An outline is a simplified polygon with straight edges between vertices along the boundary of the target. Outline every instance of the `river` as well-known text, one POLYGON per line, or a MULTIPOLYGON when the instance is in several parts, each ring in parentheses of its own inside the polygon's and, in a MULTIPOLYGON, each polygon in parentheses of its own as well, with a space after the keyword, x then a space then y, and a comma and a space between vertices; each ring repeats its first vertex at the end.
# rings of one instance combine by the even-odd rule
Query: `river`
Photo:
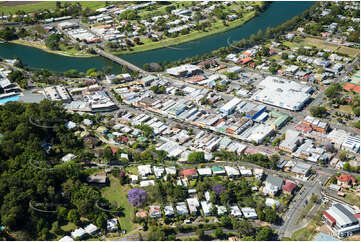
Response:
MULTIPOLYGON (((281 24, 295 16, 299 15, 314 3, 301 1, 293 2, 286 2, 280 1, 272 3, 266 11, 245 24, 229 31, 207 37, 194 41, 170 47, 131 54, 121 55, 118 56, 142 68, 144 63, 170 61, 173 61, 207 53, 243 38, 248 38, 252 34, 256 34, 261 28, 264 32, 267 27, 274 27, 281 24)), ((0 43, 0 57, 7 58, 19 57, 25 65, 35 69, 44 68, 58 72, 62 72, 71 69, 75 69, 79 71, 85 71, 90 68, 96 68, 100 70, 106 66, 112 66, 112 73, 120 73, 119 65, 112 62, 102 57, 83 58, 62 56, 46 52, 36 48, 10 43, 0 43)))

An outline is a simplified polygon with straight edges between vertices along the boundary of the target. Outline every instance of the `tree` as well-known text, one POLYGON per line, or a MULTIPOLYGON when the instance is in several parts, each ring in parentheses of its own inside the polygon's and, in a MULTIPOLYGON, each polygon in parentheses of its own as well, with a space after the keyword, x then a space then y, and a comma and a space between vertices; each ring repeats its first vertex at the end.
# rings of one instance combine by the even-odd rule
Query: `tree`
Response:
POLYGON ((238 74, 234 72, 227 72, 226 74, 227 78, 232 79, 230 80, 235 80, 239 78, 238 74))
POLYGON ((345 161, 347 158, 347 153, 345 151, 341 151, 339 156, 340 160, 345 161))
POLYGON ((204 152, 193 152, 189 154, 188 157, 188 162, 191 163, 199 163, 204 161, 205 160, 204 156, 204 152))
POLYGON ((214 231, 214 237, 218 238, 219 239, 223 239, 224 235, 225 235, 222 229, 220 228, 216 228, 214 231))
POLYGON ((59 48, 60 35, 56 34, 52 34, 46 39, 45 43, 48 48, 52 50, 58 50, 59 48))
POLYGON ((220 184, 217 184, 213 186, 212 189, 214 193, 218 196, 225 190, 225 187, 224 186, 220 184))
POLYGON ((0 30, 0 38, 6 41, 8 41, 13 40, 18 38, 18 36, 16 34, 15 28, 12 28, 6 27, 0 30))
POLYGON ((311 115, 315 117, 320 117, 320 118, 324 116, 326 114, 327 110, 325 107, 319 106, 314 106, 310 108, 311 115))
POLYGON ((349 162, 346 162, 343 167, 343 170, 347 171, 351 171, 351 166, 349 162))
POLYGON ((75 224, 78 224, 80 221, 80 217, 79 212, 75 209, 71 209, 68 213, 67 220, 75 224))
POLYGON ((197 229, 196 231, 196 235, 197 235, 199 240, 204 240, 205 234, 203 229, 197 229))
POLYGON ((268 241, 273 240, 274 235, 272 229, 268 226, 264 226, 266 227, 261 227, 261 228, 257 234, 255 238, 258 241, 268 241))
POLYGON ((133 206, 138 207, 142 207, 145 203, 147 199, 147 193, 143 189, 137 188, 135 188, 128 191, 128 200, 133 206))
POLYGON ((281 59, 285 60, 288 59, 288 54, 285 52, 284 51, 281 55, 281 59))
POLYGON ((59 225, 59 223, 60 222, 56 221, 54 222, 53 222, 51 231, 56 234, 59 235, 63 234, 62 233, 62 231, 59 225))
POLYGON ((107 216, 103 213, 102 213, 99 215, 98 216, 96 220, 96 224, 99 228, 104 229, 106 229, 107 225, 107 216))
POLYGON ((339 91, 340 91, 341 87, 338 83, 333 83, 335 84, 330 85, 325 91, 324 93, 326 97, 331 98, 333 98, 337 96, 339 91))
POLYGON ((277 214, 275 210, 269 207, 266 207, 264 210, 265 216, 265 220, 266 222, 275 223, 277 219, 277 214))

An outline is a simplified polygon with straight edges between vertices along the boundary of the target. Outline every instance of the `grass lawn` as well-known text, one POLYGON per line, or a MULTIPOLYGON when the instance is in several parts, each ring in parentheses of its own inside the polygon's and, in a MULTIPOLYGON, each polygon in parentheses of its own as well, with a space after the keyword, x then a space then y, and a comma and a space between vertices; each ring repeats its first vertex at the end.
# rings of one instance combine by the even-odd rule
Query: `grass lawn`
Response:
POLYGON ((356 195, 350 194, 346 194, 345 196, 345 200, 348 201, 348 202, 358 206, 359 208, 360 206, 360 197, 356 195))
POLYGON ((358 55, 359 55, 360 51, 360 49, 352 48, 344 46, 341 46, 341 48, 340 46, 338 50, 337 48, 337 52, 339 52, 339 53, 348 55, 354 57, 358 55))
POLYGON ((47 52, 61 55, 75 57, 92 57, 96 55, 94 55, 80 51, 78 51, 73 48, 65 50, 50 50, 50 49, 45 46, 47 45, 37 42, 31 42, 19 39, 17 40, 13 40, 9 42, 28 46, 40 49, 47 52))
POLYGON ((337 49, 338 47, 338 46, 333 44, 327 43, 324 41, 319 39, 307 37, 302 42, 306 45, 311 45, 315 46, 320 49, 328 49, 333 51, 337 49))
POLYGON ((73 223, 69 222, 68 224, 61 226, 61 229, 66 232, 69 232, 76 229, 78 227, 73 223))
POLYGON ((136 228, 136 224, 133 223, 132 220, 134 216, 133 213, 133 209, 134 209, 127 199, 127 193, 130 187, 126 186, 121 186, 118 180, 115 178, 111 176, 110 179, 110 186, 103 189, 102 190, 102 196, 111 202, 115 202, 121 207, 125 210, 123 210, 124 215, 123 217, 119 217, 119 221, 120 223, 121 229, 125 229, 128 233, 136 228))
MULTIPOLYGON (((4 14, 13 13, 14 13, 19 10, 23 10, 27 13, 36 11, 42 9, 55 9, 56 7, 56 2, 54 1, 40 1, 35 3, 35 2, 23 4, 21 4, 13 6, 6 6, 6 3, 0 3, 0 12, 4 12, 4 14)), ((101 1, 77 1, 82 5, 83 9, 87 7, 91 9, 95 9, 100 8, 105 6, 105 2, 101 1)))

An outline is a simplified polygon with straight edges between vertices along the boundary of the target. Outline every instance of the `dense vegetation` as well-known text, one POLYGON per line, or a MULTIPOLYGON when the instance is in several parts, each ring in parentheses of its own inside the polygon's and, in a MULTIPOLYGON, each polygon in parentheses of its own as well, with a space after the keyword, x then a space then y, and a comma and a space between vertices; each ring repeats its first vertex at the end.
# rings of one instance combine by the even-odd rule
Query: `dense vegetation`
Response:
POLYGON ((101 210, 96 209, 95 202, 101 198, 100 192, 84 183, 86 175, 80 170, 80 166, 74 162, 59 164, 58 160, 67 153, 71 152, 77 155, 81 161, 85 157, 82 144, 64 125, 62 121, 78 118, 66 113, 60 104, 43 101, 39 104, 24 104, 13 102, 9 102, 0 107, 0 132, 3 136, 0 145, 0 212, 1 224, 8 226, 11 231, 23 231, 19 240, 31 240, 40 239, 45 240, 54 239, 56 235, 62 235, 63 233, 59 226, 72 222, 78 225, 81 224, 80 217, 85 218, 104 228, 104 222, 107 217, 101 210), (51 149, 48 153, 41 147, 46 143, 51 144, 51 149), (42 128, 37 126, 52 124, 54 128, 42 128), (42 212, 37 210, 39 209, 52 212, 42 212))

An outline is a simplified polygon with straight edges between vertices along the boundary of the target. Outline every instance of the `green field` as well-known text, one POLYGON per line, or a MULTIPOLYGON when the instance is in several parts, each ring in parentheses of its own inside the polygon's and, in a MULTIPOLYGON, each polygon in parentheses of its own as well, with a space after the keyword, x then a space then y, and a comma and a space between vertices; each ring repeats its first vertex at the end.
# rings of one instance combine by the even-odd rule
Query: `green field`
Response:
POLYGON ((119 222, 121 227, 121 229, 125 229, 128 233, 136 228, 136 226, 132 221, 132 220, 134 216, 133 209, 134 209, 127 199, 127 193, 130 187, 126 186, 121 186, 119 182, 120 181, 113 177, 110 177, 110 187, 107 187, 102 190, 102 194, 104 198, 105 198, 111 202, 116 202, 119 206, 123 208, 124 210, 123 209, 124 216, 119 218, 119 222))
MULTIPOLYGON (((0 3, 0 12, 2 12, 5 14, 14 13, 19 10, 22 10, 28 13, 36 11, 42 9, 55 9, 56 7, 56 1, 40 1, 36 3, 30 3, 18 5, 11 6, 5 5, 8 3, 4 2, 0 3)), ((105 2, 101 1, 79 1, 75 2, 68 2, 71 3, 76 3, 78 2, 82 5, 83 9, 87 7, 91 9, 95 9, 100 8, 105 6, 105 2)))

